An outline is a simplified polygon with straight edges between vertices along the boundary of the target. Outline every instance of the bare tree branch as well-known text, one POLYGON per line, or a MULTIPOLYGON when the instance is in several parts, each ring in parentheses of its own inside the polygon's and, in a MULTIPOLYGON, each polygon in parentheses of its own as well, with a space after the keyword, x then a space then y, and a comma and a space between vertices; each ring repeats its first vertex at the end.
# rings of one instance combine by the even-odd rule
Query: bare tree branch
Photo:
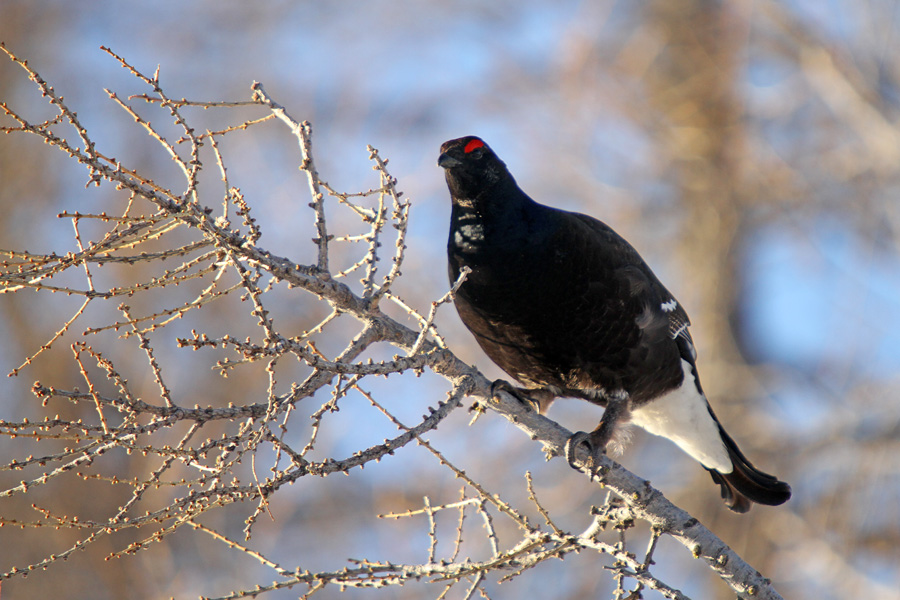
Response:
POLYGON ((649 572, 658 537, 670 535, 708 565, 740 598, 780 599, 770 584, 709 530, 643 480, 609 459, 602 462, 600 486, 613 490, 622 500, 608 499, 584 533, 565 532, 539 500, 528 475, 529 498, 545 523, 538 524, 488 485, 467 475, 422 436, 440 426, 469 396, 505 417, 553 456, 560 455, 570 432, 504 394, 490 399, 491 381, 448 349, 435 329, 435 316, 465 281, 465 272, 424 317, 391 289, 401 275, 410 207, 376 149, 367 147, 379 184, 366 192, 339 194, 324 182, 314 164, 311 124, 293 119, 257 82, 252 85, 253 102, 200 102, 168 99, 157 72, 147 77, 114 52, 104 49, 152 91, 128 99, 164 106, 185 137, 171 143, 135 108, 110 91, 110 98, 155 140, 174 161, 187 187, 178 195, 99 151, 61 96, 25 62, 0 45, 12 61, 22 67, 58 114, 36 125, 4 102, 0 106, 14 125, 1 127, 4 132, 34 135, 87 168, 91 184, 110 184, 128 196, 117 216, 65 210, 58 217, 72 220, 76 250, 63 254, 4 250, 0 268, 0 293, 61 293, 83 297, 79 307, 11 376, 50 354, 79 325, 94 339, 69 345, 86 392, 68 382, 32 386, 43 407, 60 405, 66 410, 38 421, 0 421, 0 435, 35 442, 44 453, 0 464, 0 472, 26 472, 26 478, 0 492, 0 500, 29 497, 72 476, 125 487, 127 499, 103 519, 89 520, 35 505, 36 521, 0 516, 0 526, 71 529, 84 535, 64 551, 0 574, 0 580, 34 574, 106 537, 138 528, 142 534, 109 557, 138 553, 181 529, 195 531, 271 570, 281 579, 270 585, 232 591, 221 598, 237 598, 306 584, 308 598, 328 586, 378 588, 424 580, 444 586, 441 597, 465 581, 463 597, 483 593, 490 574, 502 581, 521 577, 544 561, 584 550, 611 557, 617 598, 649 587, 669 599, 687 597, 649 572), (343 472, 385 459, 413 441, 464 483, 460 501, 433 503, 426 495, 422 508, 388 516, 407 518, 425 515, 429 544, 421 564, 402 564, 380 559, 356 559, 356 567, 312 572, 286 567, 200 521, 202 517, 230 505, 252 506, 243 533, 249 541, 258 517, 268 512, 273 494, 304 477, 343 472), (298 139, 300 168, 307 174, 316 237, 314 263, 305 265, 261 247, 262 232, 250 214, 250 205, 231 184, 217 138, 242 133, 268 120, 268 116, 238 116, 238 124, 197 135, 189 124, 189 108, 268 111, 298 139), (168 349, 153 337, 177 320, 233 298, 249 306, 251 336, 209 335, 198 321, 177 346, 222 355, 214 367, 222 376, 258 363, 265 366, 240 405, 187 407, 194 394, 177 385, 163 358, 168 349), (323 456, 316 450, 319 432, 350 392, 359 394, 398 431, 393 437, 342 456, 323 456), (426 369, 446 379, 450 390, 416 422, 407 426, 362 386, 371 377, 421 374, 426 369), (325 309, 301 335, 288 335, 273 314, 274 290, 281 283, 308 293, 309 300, 325 309), (134 343, 155 388, 139 393, 124 372, 141 373, 115 350, 107 352, 102 334, 122 329, 119 345, 134 343), (224 184, 222 215, 215 218, 200 171, 208 138, 224 184), (326 218, 326 198, 335 198, 368 232, 332 237, 326 218), (448 560, 438 557, 438 520, 445 511, 459 511, 456 540, 448 560), (479 559, 463 556, 463 531, 477 528, 466 511, 479 515, 489 555, 479 559), (650 524, 652 533, 643 560, 625 549, 626 535, 636 519, 650 524), (118 453, 144 457, 133 479, 107 473, 103 457, 118 453), (135 298, 100 325, 86 319, 87 308, 123 297, 135 298), (341 339, 343 350, 329 356, 316 343, 339 321, 354 333, 341 339), (128 269, 127 282, 103 287, 95 272, 108 263, 128 269), (393 251, 390 270, 377 280, 378 251, 391 231, 393 227, 393 251), (382 311, 379 302, 384 296, 396 301, 413 320, 409 326, 382 311), (335 247, 355 249, 350 268, 333 275, 335 247), (365 272, 358 290, 338 277, 364 266, 365 272), (514 543, 501 543, 499 521, 518 532, 514 543), (66 124, 74 128, 80 148, 55 130, 66 124), (109 227, 93 241, 81 223, 109 227), (314 403, 320 403, 301 424, 295 415, 314 403), (615 544, 599 539, 606 532, 616 532, 615 544), (179 143, 190 142, 189 156, 182 156, 179 143), (162 305, 149 303, 150 293, 164 300, 162 305), (231 223, 232 206, 243 222, 231 223), (174 291, 189 288, 188 301, 174 291))

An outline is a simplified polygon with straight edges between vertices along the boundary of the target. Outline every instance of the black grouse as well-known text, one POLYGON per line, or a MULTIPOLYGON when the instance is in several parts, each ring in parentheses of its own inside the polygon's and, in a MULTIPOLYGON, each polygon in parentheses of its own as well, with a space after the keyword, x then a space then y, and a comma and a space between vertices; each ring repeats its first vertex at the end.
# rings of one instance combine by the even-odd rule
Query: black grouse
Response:
POLYGON ((452 201, 448 249, 450 281, 455 282, 464 266, 472 269, 454 297, 458 313, 485 353, 524 388, 516 388, 501 380, 497 384, 543 412, 556 397, 577 397, 606 407, 600 423, 591 433, 577 432, 566 446, 567 461, 575 468, 575 447, 585 443, 596 466, 619 425, 631 422, 654 434, 668 438, 703 465, 719 485, 727 506, 737 512, 748 512, 752 502, 780 506, 791 497, 790 485, 754 468, 716 418, 700 386, 688 316, 631 245, 603 222, 583 214, 560 210, 537 203, 521 190, 506 166, 481 139, 471 136, 445 142, 437 162, 444 170, 452 201))

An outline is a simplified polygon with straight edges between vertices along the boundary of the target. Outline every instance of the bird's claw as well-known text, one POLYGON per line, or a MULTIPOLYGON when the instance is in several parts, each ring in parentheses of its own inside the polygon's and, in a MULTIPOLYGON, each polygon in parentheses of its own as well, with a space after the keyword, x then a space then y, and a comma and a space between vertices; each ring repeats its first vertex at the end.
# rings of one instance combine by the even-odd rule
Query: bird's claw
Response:
POLYGON ((605 448, 597 446, 594 442, 594 436, 590 433, 579 431, 571 435, 566 442, 564 449, 565 457, 570 467, 580 471, 581 469, 576 463, 577 460, 576 453, 578 446, 585 445, 589 455, 589 459, 585 465, 588 468, 591 479, 599 475, 602 456, 605 455, 605 448))
POLYGON ((508 382, 502 379, 498 379, 492 382, 490 389, 490 393, 492 398, 496 397, 500 391, 507 392, 515 398, 529 410, 540 413, 540 402, 529 396, 523 390, 512 385, 508 382))
POLYGON ((582 430, 571 435, 567 440, 564 449, 566 459, 569 466, 579 471, 579 468, 576 464, 576 451, 578 446, 582 444, 586 445, 591 456, 593 456, 593 447, 590 439, 590 435, 582 430))

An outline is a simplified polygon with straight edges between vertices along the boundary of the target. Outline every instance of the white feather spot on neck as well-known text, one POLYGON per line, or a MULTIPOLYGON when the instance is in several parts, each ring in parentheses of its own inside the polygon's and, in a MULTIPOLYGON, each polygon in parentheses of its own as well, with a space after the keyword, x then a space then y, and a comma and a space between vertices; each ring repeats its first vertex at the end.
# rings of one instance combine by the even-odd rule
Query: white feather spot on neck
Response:
POLYGON ((673 298, 666 302, 661 305, 661 309, 665 312, 671 312, 676 309, 678 305, 677 301, 673 298))

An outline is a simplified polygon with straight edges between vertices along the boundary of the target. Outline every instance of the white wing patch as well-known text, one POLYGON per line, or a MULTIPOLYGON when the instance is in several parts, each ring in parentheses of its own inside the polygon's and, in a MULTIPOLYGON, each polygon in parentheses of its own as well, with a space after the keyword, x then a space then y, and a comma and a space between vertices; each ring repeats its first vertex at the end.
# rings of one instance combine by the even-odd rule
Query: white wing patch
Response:
POLYGON ((677 328, 673 329, 670 334, 673 339, 674 339, 683 334, 686 330, 688 326, 688 322, 683 322, 678 324, 677 328))
POLYGON ((661 304, 661 309, 665 312, 671 312, 675 310, 678 306, 677 301, 673 298, 666 302, 661 304))
POLYGON ((690 363, 682 359, 684 379, 680 387, 644 405, 631 409, 631 422, 651 433, 671 440, 684 451, 706 467, 724 474, 732 472, 733 466, 719 432, 718 426, 708 410, 706 398, 698 391, 690 363))
POLYGON ((660 306, 664 309, 675 304, 675 307, 668 314, 669 324, 669 335, 674 340, 681 338, 685 341, 689 349, 691 356, 696 360, 696 353, 691 336, 688 330, 690 323, 688 316, 674 299, 660 306))

